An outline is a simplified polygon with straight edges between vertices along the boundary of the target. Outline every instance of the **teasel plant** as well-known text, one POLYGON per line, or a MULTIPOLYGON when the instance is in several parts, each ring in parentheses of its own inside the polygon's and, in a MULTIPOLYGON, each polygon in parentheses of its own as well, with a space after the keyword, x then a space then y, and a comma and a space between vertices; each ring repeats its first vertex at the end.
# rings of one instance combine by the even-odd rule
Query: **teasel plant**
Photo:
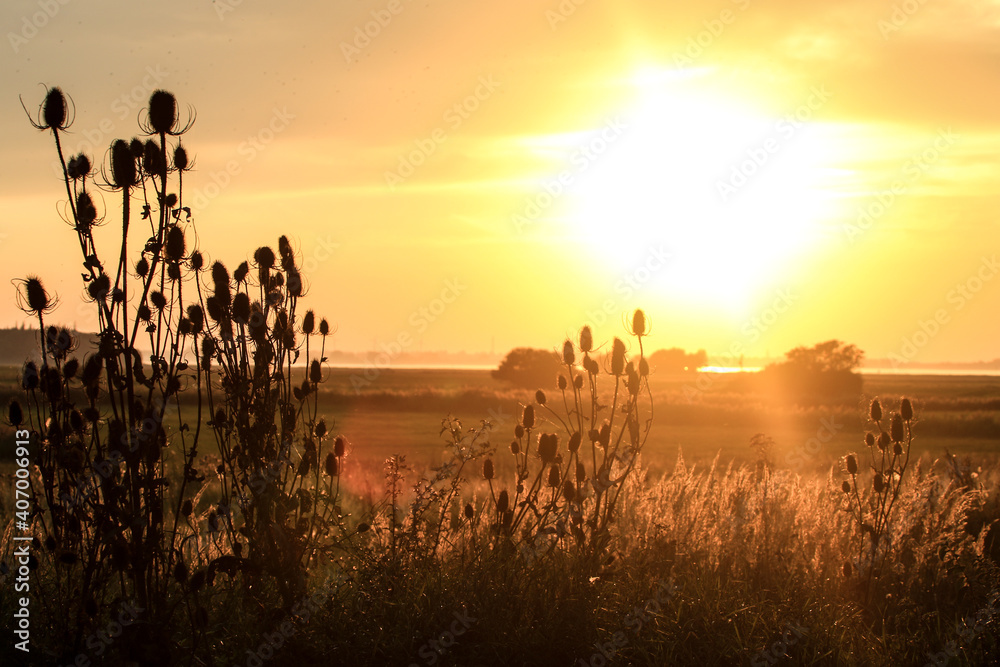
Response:
POLYGON ((867 455, 848 454, 842 461, 847 478, 842 483, 843 500, 841 509, 849 514, 857 536, 857 550, 856 567, 850 563, 844 564, 844 574, 849 577, 857 576, 866 602, 871 598, 873 585, 883 571, 892 551, 892 526, 909 462, 913 435, 912 430, 914 414, 912 403, 908 398, 901 398, 899 410, 886 417, 878 397, 870 402, 868 418, 874 429, 865 434, 864 444, 867 455), (863 482, 862 467, 867 467, 871 472, 870 483, 863 482))
POLYGON ((602 355, 595 346, 590 326, 581 328, 577 345, 567 339, 562 346, 562 361, 566 371, 555 378, 555 402, 543 388, 536 391, 534 403, 524 405, 509 448, 515 477, 504 485, 493 479, 493 466, 483 470, 490 486, 495 536, 502 540, 511 540, 535 556, 561 546, 595 558, 604 554, 610 545, 610 526, 616 519, 625 482, 636 473, 652 421, 653 405, 648 383, 649 367, 643 351, 643 338, 649 333, 645 312, 636 309, 626 329, 636 342, 638 354, 630 361, 625 341, 614 337, 610 350, 602 355), (606 381, 611 386, 602 394, 606 381))
POLYGON ((207 266, 203 254, 188 243, 194 232, 193 215, 184 200, 184 178, 194 165, 181 141, 196 119, 192 109, 182 122, 174 95, 159 89, 152 94, 140 120, 141 137, 114 140, 98 167, 83 153, 66 158, 63 146, 75 109, 61 89, 53 86, 30 119, 34 128, 52 134, 68 200, 61 216, 76 234, 82 257, 84 298, 96 310, 97 348, 74 356, 79 344, 69 331, 45 324, 57 301, 36 275, 19 283, 18 301, 25 313, 39 322, 41 363, 26 362, 21 381, 25 401, 11 404, 8 421, 31 432, 33 533, 44 549, 35 566, 51 568, 49 600, 73 600, 85 592, 60 643, 75 655, 86 635, 114 600, 129 599, 146 611, 124 639, 126 653, 154 665, 169 659, 171 642, 160 631, 172 615, 186 612, 192 631, 187 641, 197 643, 206 613, 202 592, 221 571, 271 585, 288 607, 304 589, 307 570, 334 536, 339 515, 337 501, 347 448, 318 413, 317 389, 326 380, 324 351, 330 325, 311 311, 298 315, 306 287, 290 240, 281 236, 277 255, 266 246, 253 253, 254 275, 245 261, 231 274, 220 261, 207 266), (100 212, 103 200, 120 198, 121 236, 110 253, 93 230, 111 221, 100 212), (202 452, 206 425, 218 448, 220 462, 211 466, 202 452))

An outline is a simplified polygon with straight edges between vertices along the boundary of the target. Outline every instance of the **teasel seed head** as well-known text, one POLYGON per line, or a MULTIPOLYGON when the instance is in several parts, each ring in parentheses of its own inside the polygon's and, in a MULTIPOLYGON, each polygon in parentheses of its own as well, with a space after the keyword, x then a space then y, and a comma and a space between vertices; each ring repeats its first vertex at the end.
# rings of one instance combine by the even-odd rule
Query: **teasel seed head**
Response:
POLYGON ((575 363, 575 353, 572 342, 569 340, 565 340, 563 347, 563 363, 567 365, 571 365, 575 363))
POLYGON ((76 180, 85 178, 90 172, 92 167, 89 157, 85 153, 81 153, 70 159, 67 166, 67 171, 70 178, 76 180))
POLYGON ((587 480, 585 465, 581 461, 577 461, 575 475, 577 484, 581 484, 587 480))
POLYGON ((482 472, 483 478, 486 480, 492 480, 494 477, 494 465, 492 459, 488 458, 484 460, 482 472))
POLYGON ((567 447, 570 452, 573 453, 577 452, 581 444, 582 440, 582 435, 579 431, 575 431, 571 436, 568 442, 567 447))
POLYGON ((194 250, 191 255, 190 264, 192 270, 199 271, 203 268, 204 264, 204 260, 203 256, 200 251, 194 250))
POLYGON ((188 156, 186 150, 179 144, 175 147, 173 156, 174 168, 182 172, 188 170, 189 166, 188 156))
POLYGON ((878 444, 880 450, 884 450, 891 442, 890 434, 883 430, 880 434, 878 444))
POLYGON ((332 478, 339 475, 339 462, 336 456, 331 452, 325 457, 324 468, 327 475, 332 478))
POLYGON ((846 494, 850 493, 851 489, 851 484, 846 480, 842 482, 842 486, 841 487, 843 492, 846 494))
POLYGON ((303 318, 302 325, 302 333, 305 335, 309 335, 313 333, 315 326, 315 317, 312 310, 308 310, 303 318))
POLYGON ((632 334, 641 337, 647 333, 646 324, 646 320, 644 312, 640 309, 636 309, 633 316, 632 323, 632 334))
POLYGON ((334 442, 334 452, 335 456, 340 457, 344 457, 346 450, 346 439, 342 436, 338 436, 334 442))
POLYGON ((165 253, 167 260, 174 262, 180 261, 184 256, 186 249, 186 245, 184 231, 176 224, 170 226, 167 231, 166 240, 165 253))
POLYGON ((15 399, 9 404, 8 413, 8 423, 12 426, 16 428, 23 423, 23 410, 20 403, 15 399))
POLYGON ((540 389, 536 390, 535 399, 540 406, 544 406, 546 402, 546 397, 544 392, 540 389))
POLYGON ((322 371, 320 363, 318 359, 312 359, 310 366, 310 381, 316 384, 320 383, 322 380, 322 371))
POLYGON ((907 398, 903 398, 901 402, 900 411, 901 416, 904 421, 911 421, 913 417, 913 411, 911 401, 907 398))
POLYGON ((870 448, 875 446, 876 440, 874 434, 868 431, 865 436, 865 444, 870 448))
POLYGON ((849 454, 846 458, 846 465, 848 473, 852 475, 856 475, 858 471, 858 466, 856 458, 853 454, 849 454))
POLYGON ((249 271, 249 266, 247 262, 243 260, 237 267, 234 271, 233 277, 237 284, 243 284, 245 281, 249 271))
POLYGON ((884 479, 882 473, 876 472, 873 478, 873 487, 876 493, 880 493, 885 489, 884 479))
POLYGON ((538 455, 544 465, 553 462, 557 456, 558 448, 558 435, 554 434, 547 434, 543 433, 538 436, 538 455))
POLYGON ((514 433, 516 438, 520 439, 524 436, 525 430, 521 424, 517 424, 514 429, 514 433))
POLYGON ((30 276, 23 281, 24 293, 21 299, 21 306, 24 311, 29 314, 48 313, 54 305, 40 279, 36 277, 30 276))
POLYGON ((626 349, 623 341, 616 337, 613 341, 612 352, 612 375, 619 376, 623 374, 625 366, 626 349))
POLYGON ((870 416, 873 421, 877 422, 881 420, 883 415, 881 406, 877 398, 872 400, 870 407, 870 416))
POLYGON ((516 456, 520 453, 520 443, 516 440, 512 440, 510 446, 510 450, 512 454, 516 456))
POLYGON ((173 134, 177 119, 177 105, 175 95, 163 90, 157 90, 152 93, 149 101, 148 116, 148 122, 150 133, 173 134))
POLYGON ((890 424, 890 429, 891 435, 890 435, 892 442, 902 442, 905 437, 904 423, 902 417, 898 414, 893 414, 890 424))
POLYGON ((581 329, 580 336, 579 345, 581 352, 586 353, 584 354, 591 352, 593 348, 593 339, 591 330, 589 326, 585 326, 581 329))
POLYGON ((548 485, 553 488, 559 487, 560 483, 560 476, 559 471, 557 466, 554 465, 549 468, 548 485))
POLYGON ((238 292, 234 297, 232 307, 232 316, 235 322, 239 324, 247 324, 251 316, 251 307, 248 293, 243 292, 238 292))
POLYGON ((901 457, 903 454, 903 448, 901 442, 897 442, 893 444, 893 452, 896 457, 901 457))
POLYGON ((501 514, 505 513, 509 508, 509 492, 505 489, 500 491, 497 498, 496 505, 498 512, 501 514))
POLYGON ((570 503, 574 502, 576 495, 576 488, 572 480, 564 480, 562 491, 563 498, 570 503))
POLYGON ((521 423, 525 429, 529 429, 533 427, 535 422, 535 418, 534 407, 530 404, 524 407, 521 423))
POLYGON ((559 390, 564 391, 568 388, 568 383, 566 377, 560 374, 557 379, 557 386, 559 390))
POLYGON ((325 336, 329 334, 330 330, 329 325, 325 318, 321 320, 319 327, 319 331, 320 335, 325 336))
POLYGON ((467 503, 464 508, 464 515, 467 520, 470 520, 474 518, 474 510, 471 504, 467 503))

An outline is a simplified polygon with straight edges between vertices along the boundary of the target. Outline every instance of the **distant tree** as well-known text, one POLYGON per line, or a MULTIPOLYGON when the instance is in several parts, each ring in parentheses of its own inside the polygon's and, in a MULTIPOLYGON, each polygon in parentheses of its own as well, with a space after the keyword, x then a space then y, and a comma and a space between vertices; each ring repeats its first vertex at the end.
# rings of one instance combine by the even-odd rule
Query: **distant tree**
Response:
POLYGON ((864 353, 854 345, 835 340, 830 340, 811 347, 798 347, 787 352, 785 361, 769 365, 761 372, 761 381, 769 391, 800 402, 852 400, 862 391, 862 376, 855 370, 860 366, 864 353))
POLYGON ((555 351, 529 348, 515 348, 508 353, 497 369, 491 372, 492 378, 509 382, 518 386, 530 389, 547 389, 554 386, 562 365, 561 357, 555 351))
POLYGON ((686 353, 682 348, 671 348, 654 351, 649 357, 649 363, 650 367, 660 373, 671 374, 696 371, 697 369, 707 365, 707 354, 704 349, 693 353, 686 353))

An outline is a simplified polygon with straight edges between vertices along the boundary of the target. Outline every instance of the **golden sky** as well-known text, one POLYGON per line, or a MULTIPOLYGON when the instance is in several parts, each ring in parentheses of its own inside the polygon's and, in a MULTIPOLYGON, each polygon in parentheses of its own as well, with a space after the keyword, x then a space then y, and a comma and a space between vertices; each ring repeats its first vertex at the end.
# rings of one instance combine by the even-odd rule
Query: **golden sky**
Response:
MULTIPOLYGON (((756 0, 680 3, 597 0, 462 2, 455 0, 347 0, 288 4, 228 0, 137 3, 19 0, 4 3, 0 117, 4 156, 0 164, 0 264, 8 281, 37 272, 61 298, 54 319, 83 328, 95 325, 80 297, 78 246, 59 216, 61 187, 53 168, 53 142, 28 124, 17 97, 34 110, 48 85, 60 85, 77 106, 68 153, 83 149, 99 160, 112 139, 136 135, 136 120, 153 89, 166 88, 197 110, 197 123, 183 139, 197 166, 185 183, 185 203, 194 209, 198 245, 208 256, 233 266, 284 233, 294 239, 306 270, 310 306, 337 324, 336 348, 361 351, 397 342, 402 349, 488 351, 523 345, 555 348, 583 324, 594 324, 598 340, 621 334, 624 313, 642 306, 653 323, 652 346, 778 356, 790 348, 836 338, 857 344, 872 358, 973 361, 1000 357, 997 201, 1000 153, 1000 3, 941 0, 827 2, 756 0)), ((22 323, 11 283, 0 305, 0 326, 22 323)))

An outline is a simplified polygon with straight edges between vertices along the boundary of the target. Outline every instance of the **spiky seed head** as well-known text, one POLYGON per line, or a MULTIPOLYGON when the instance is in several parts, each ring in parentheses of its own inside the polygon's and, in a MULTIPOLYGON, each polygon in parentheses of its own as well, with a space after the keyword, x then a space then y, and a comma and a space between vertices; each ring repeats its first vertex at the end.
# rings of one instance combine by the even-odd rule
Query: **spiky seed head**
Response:
POLYGON ((238 265, 233 274, 233 277, 237 284, 241 284, 245 281, 249 271, 249 266, 247 262, 243 261, 238 265))
POLYGON ((591 375, 595 376, 599 374, 599 366, 596 360, 588 357, 584 361, 584 367, 587 372, 591 375))
POLYGON ((166 174, 166 162, 158 144, 150 138, 144 145, 144 149, 142 161, 142 166, 146 173, 154 176, 161 177, 166 174))
POLYGON ((308 310, 303 318, 302 325, 302 333, 305 335, 309 335, 313 333, 315 326, 315 316, 312 310, 308 310))
POLYGON ((238 292, 233 298, 232 313, 233 319, 240 324, 246 324, 250 321, 251 311, 249 296, 246 292, 238 292))
POLYGON ((554 465, 550 467, 548 478, 548 485, 553 488, 559 487, 560 483, 560 476, 559 471, 557 466, 554 465))
POLYGON ((579 345, 581 352, 588 353, 593 350, 593 339, 591 330, 589 326, 584 326, 581 330, 580 334, 579 345))
POLYGON ((151 321, 152 313, 150 308, 145 304, 143 304, 138 307, 136 312, 136 316, 139 321, 147 323, 151 321))
POLYGON ((502 514, 509 509, 509 492, 505 489, 498 494, 496 504, 498 512, 502 514))
POLYGON ((890 435, 892 442, 900 442, 904 440, 905 436, 903 418, 898 414, 893 414, 891 420, 890 435))
POLYGON ((514 429, 515 437, 519 439, 523 437, 525 433, 525 429, 521 424, 517 424, 514 429))
POLYGON ((192 332, 196 334, 201 332, 204 322, 204 316, 203 311, 200 305, 194 304, 187 307, 187 314, 188 318, 191 322, 192 332))
POLYGON ((339 457, 343 457, 345 453, 346 449, 346 441, 344 437, 338 435, 334 442, 334 452, 335 456, 339 457))
POLYGON ((534 408, 531 404, 524 407, 521 423, 525 429, 529 429, 533 427, 535 422, 535 417, 534 408))
POLYGON ((896 442, 893 446, 893 452, 896 457, 901 457, 903 453, 903 448, 901 442, 896 442))
POLYGON ((25 299, 29 313, 42 313, 47 311, 51 307, 51 302, 48 294, 39 278, 35 277, 29 277, 24 282, 25 299))
POLYGON ((875 446, 876 442, 874 434, 868 431, 865 436, 865 444, 870 448, 875 446))
POLYGON ((632 323, 632 334, 638 336, 646 335, 646 320, 644 312, 640 309, 636 309, 633 316, 632 323))
POLYGON ((168 134, 173 131, 177 120, 177 109, 176 98, 169 92, 162 90, 156 90, 151 95, 148 109, 150 129, 159 134, 168 134))
POLYGON ((324 467, 326 474, 330 477, 334 477, 338 475, 339 469, 339 463, 334 453, 330 453, 325 457, 324 467))
POLYGON ((512 454, 517 455, 520 453, 520 445, 517 440, 513 440, 510 445, 510 450, 512 454))
POLYGON ((901 402, 900 411, 901 416, 904 421, 908 421, 912 420, 913 416, 913 411, 911 401, 907 398, 903 398, 901 402))
POLYGON ((322 439, 326 435, 327 431, 327 427, 326 423, 324 419, 320 419, 317 423, 314 430, 316 437, 322 439))
POLYGON ((464 508, 464 515, 467 520, 470 520, 474 518, 474 510, 471 504, 467 503, 464 508))
POLYGON ((27 361, 23 368, 21 382, 22 388, 27 391, 33 390, 37 388, 39 384, 39 372, 37 366, 34 361, 27 361))
POLYGON ((135 160, 141 160, 144 154, 145 148, 145 143, 140 139, 134 136, 128 144, 130 153, 135 160))
POLYGON ((322 371, 320 363, 318 359, 312 359, 310 366, 310 381, 316 384, 320 383, 322 379, 322 371))
POLYGON ((885 431, 881 431, 879 437, 878 446, 880 450, 884 450, 890 443, 891 441, 890 434, 885 431))
POLYGON ((149 300, 156 309, 161 310, 165 309, 166 303, 166 299, 162 292, 155 290, 149 293, 149 300))
POLYGON ((576 465, 575 477, 578 484, 581 484, 586 481, 586 469, 583 463, 578 461, 576 465))
POLYGON ((849 482, 845 480, 842 484, 842 490, 845 494, 850 493, 851 489, 851 486, 849 482))
POLYGON ((150 268, 148 260, 143 256, 136 264, 135 270, 137 275, 142 278, 145 278, 148 274, 150 268))
POLYGON ((883 415, 881 406, 877 398, 872 400, 870 407, 870 416, 873 421, 877 422, 881 420, 883 415))
POLYGON ((110 280, 107 274, 103 273, 89 282, 87 289, 89 295, 94 301, 104 300, 107 296, 110 290, 110 280))
POLYGON ((560 374, 557 379, 557 384, 558 388, 562 391, 567 390, 568 384, 566 377, 560 374))
POLYGON ((608 420, 604 420, 600 428, 599 437, 599 444, 606 449, 609 446, 611 437, 611 425, 608 420))
POLYGON ((494 477, 494 466, 493 462, 491 458, 486 458, 483 464, 482 475, 485 480, 492 480, 494 477))
POLYGON ((885 489, 884 479, 882 473, 876 472, 873 478, 873 487, 876 493, 880 493, 885 489))
POLYGON ((17 400, 12 400, 9 406, 8 413, 8 421, 10 425, 16 428, 23 423, 23 410, 20 404, 17 400))
POLYGON ((48 91, 43 104, 43 110, 42 119, 44 123, 42 129, 65 129, 67 116, 67 104, 64 94, 59 87, 52 87, 48 91))
POLYGON ((327 336, 330 330, 329 325, 325 318, 321 320, 319 327, 319 333, 323 336, 327 336))
POLYGON ((574 502, 576 495, 576 488, 573 481, 566 479, 563 484, 562 494, 565 500, 570 503, 574 502))
POLYGON ((198 251, 196 250, 192 252, 190 262, 191 268, 196 271, 200 271, 204 265, 204 260, 203 255, 198 251))
POLYGON ((186 171, 189 165, 188 156, 186 150, 179 144, 175 147, 173 156, 174 166, 178 171, 186 171))
POLYGON ((78 180, 86 177, 91 172, 91 163, 89 158, 85 153, 80 153, 69 160, 67 167, 67 171, 70 178, 74 180, 78 180))
POLYGON ((267 246, 261 246, 254 252, 254 260, 259 268, 268 269, 273 268, 275 260, 275 255, 272 249, 267 246))
POLYGON ((136 160, 129 144, 120 139, 112 142, 110 160, 111 166, 112 186, 116 188, 131 188, 137 184, 136 160))
POLYGON ((184 256, 186 249, 185 234, 179 225, 171 225, 168 230, 166 236, 166 245, 165 250, 167 260, 175 262, 180 261, 184 256))
POLYGON ((567 365, 571 365, 575 363, 575 353, 572 342, 569 340, 565 340, 563 347, 563 363, 567 365))
POLYGON ((852 475, 856 475, 858 471, 858 466, 856 458, 853 454, 849 454, 846 459, 846 465, 848 473, 852 475))
POLYGON ((567 444, 568 449, 571 453, 575 453, 579 448, 582 441, 582 435, 579 431, 575 431, 571 436, 567 444))
POLYGON ((535 398, 536 401, 540 406, 544 406, 546 403, 546 397, 544 392, 540 389, 536 391, 535 398))
POLYGON ((626 350, 624 342, 617 337, 613 339, 612 354, 612 374, 619 377, 624 371, 626 360, 626 350))

